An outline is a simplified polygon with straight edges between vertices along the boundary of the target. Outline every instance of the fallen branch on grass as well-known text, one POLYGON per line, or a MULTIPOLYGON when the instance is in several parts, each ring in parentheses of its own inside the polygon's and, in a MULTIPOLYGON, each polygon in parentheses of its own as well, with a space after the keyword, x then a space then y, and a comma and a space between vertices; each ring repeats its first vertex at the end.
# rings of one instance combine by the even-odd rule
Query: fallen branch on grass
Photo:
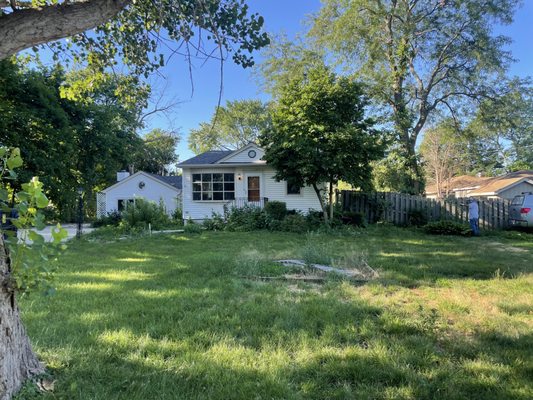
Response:
POLYGON ((324 265, 310 263, 309 265, 302 260, 292 259, 288 259, 286 260, 279 260, 276 262, 288 267, 304 268, 308 267, 320 270, 320 271, 330 273, 332 272, 341 275, 345 276, 351 279, 367 281, 379 277, 378 273, 373 269, 365 262, 363 262, 359 265, 353 269, 342 269, 324 265))

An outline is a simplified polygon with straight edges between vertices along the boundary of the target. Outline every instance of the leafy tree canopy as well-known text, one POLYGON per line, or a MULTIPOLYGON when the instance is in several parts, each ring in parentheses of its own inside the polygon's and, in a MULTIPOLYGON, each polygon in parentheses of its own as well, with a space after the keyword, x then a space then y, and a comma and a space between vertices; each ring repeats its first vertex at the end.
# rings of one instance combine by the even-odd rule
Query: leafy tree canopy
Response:
POLYGON ((88 193, 86 198, 93 200, 93 191, 100 190, 114 180, 115 172, 131 163, 133 155, 144 145, 136 133, 143 100, 135 105, 116 95, 116 89, 123 77, 116 75, 107 75, 100 85, 93 87, 83 103, 63 98, 60 94, 64 83, 69 81, 71 75, 58 68, 33 70, 4 60, 0 65, 0 112, 3 116, 0 120, 0 145, 20 148, 25 164, 18 173, 22 181, 28 181, 34 176, 39 176, 45 187, 47 195, 58 208, 62 219, 70 219, 75 208, 76 188, 82 185, 88 193))
POLYGON ((324 184, 329 183, 330 218, 332 211, 332 186, 341 180, 360 188, 369 188, 371 173, 370 162, 382 156, 381 136, 372 128, 373 121, 365 117, 365 107, 367 103, 360 84, 349 78, 338 77, 327 68, 322 66, 310 70, 304 75, 292 79, 282 91, 273 112, 271 129, 266 130, 260 141, 265 150, 265 160, 276 169, 276 178, 301 186, 308 185, 313 187, 323 207, 326 221, 328 217, 323 196, 325 191, 324 184))
POLYGON ((494 34, 494 25, 511 23, 519 0, 385 0, 325 0, 323 7, 315 17, 310 35, 317 43, 334 52, 345 67, 353 71, 362 80, 369 85, 370 95, 381 106, 388 116, 396 135, 395 152, 404 159, 407 173, 404 186, 414 192, 422 191, 421 178, 422 174, 415 151, 416 140, 428 121, 439 111, 454 116, 465 103, 496 97, 501 91, 501 82, 512 56, 504 49, 510 40, 506 37, 494 34))
POLYGON ((176 153, 176 147, 180 139, 176 134, 157 128, 149 132, 143 137, 144 145, 134 161, 135 169, 157 174, 168 175, 170 165, 178 161, 178 156, 176 153))
POLYGON ((215 112, 210 122, 201 123, 198 129, 191 130, 188 141, 190 149, 196 154, 215 149, 237 149, 251 142, 256 142, 261 132, 269 127, 271 123, 268 104, 265 104, 258 100, 244 100, 240 101, 228 101, 225 106, 219 107, 215 112))

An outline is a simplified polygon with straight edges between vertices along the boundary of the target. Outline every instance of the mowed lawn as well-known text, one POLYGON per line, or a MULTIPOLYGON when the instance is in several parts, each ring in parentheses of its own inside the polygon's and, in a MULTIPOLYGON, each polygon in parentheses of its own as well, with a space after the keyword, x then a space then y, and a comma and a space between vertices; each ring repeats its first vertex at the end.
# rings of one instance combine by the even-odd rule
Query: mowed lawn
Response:
POLYGON ((74 242, 63 257, 56 279, 57 294, 46 298, 36 294, 20 301, 24 319, 36 351, 48 367, 56 386, 53 391, 35 398, 28 387, 18 398, 67 399, 474 399, 533 399, 533 235, 502 235, 477 238, 437 237, 406 229, 390 227, 371 227, 354 236, 308 235, 261 232, 244 233, 210 232, 199 235, 166 235, 104 243, 74 242), (284 271, 270 260, 299 256, 310 249, 337 259, 345 255, 362 255, 381 276, 375 281, 357 284, 334 276, 321 283, 255 279, 259 276, 279 276, 284 271))

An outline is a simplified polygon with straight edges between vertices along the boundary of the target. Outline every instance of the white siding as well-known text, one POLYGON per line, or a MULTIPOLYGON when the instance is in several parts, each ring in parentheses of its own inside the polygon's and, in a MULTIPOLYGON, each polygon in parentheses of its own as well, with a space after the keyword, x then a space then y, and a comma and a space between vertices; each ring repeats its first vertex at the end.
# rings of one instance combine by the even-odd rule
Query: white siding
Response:
POLYGON ((260 181, 261 197, 266 197, 270 201, 274 200, 286 202, 288 209, 295 209, 305 212, 312 210, 320 210, 320 204, 314 190, 310 187, 302 188, 300 195, 287 195, 286 188, 286 182, 277 182, 273 179, 274 173, 274 169, 264 166, 245 166, 241 167, 188 168, 183 168, 183 219, 202 220, 211 217, 213 212, 222 214, 224 211, 224 205, 229 201, 192 201, 192 173, 235 173, 235 198, 247 198, 247 176, 260 176, 260 181))
POLYGON ((177 206, 177 197, 181 194, 179 189, 170 187, 161 182, 156 179, 142 173, 139 173, 122 182, 118 185, 106 191, 106 213, 118 210, 118 200, 124 200, 138 198, 142 198, 159 203, 162 198, 168 214, 172 214, 175 210, 177 206), (144 188, 140 190, 139 184, 142 180, 145 184, 144 188))
POLYGON ((515 196, 523 193, 524 192, 533 192, 533 185, 529 183, 525 182, 523 182, 519 184, 499 193, 499 197, 509 200, 512 200, 515 196))
POLYGON ((227 159, 223 160, 220 164, 239 163, 250 163, 259 162, 264 155, 264 151, 256 146, 247 146, 241 150, 227 159), (256 154, 254 158, 250 158, 248 154, 250 150, 254 150, 256 154))

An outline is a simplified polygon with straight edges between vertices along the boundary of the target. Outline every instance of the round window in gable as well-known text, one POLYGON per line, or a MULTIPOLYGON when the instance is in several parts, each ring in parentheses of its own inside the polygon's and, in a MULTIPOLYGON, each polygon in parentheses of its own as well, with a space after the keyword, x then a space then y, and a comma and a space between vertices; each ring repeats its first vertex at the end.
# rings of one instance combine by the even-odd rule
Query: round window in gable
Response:
POLYGON ((138 185, 139 189, 140 189, 142 190, 145 186, 146 185, 144 181, 140 181, 138 185))
POLYGON ((254 150, 249 150, 248 154, 249 158, 255 158, 256 156, 256 151, 254 150))

